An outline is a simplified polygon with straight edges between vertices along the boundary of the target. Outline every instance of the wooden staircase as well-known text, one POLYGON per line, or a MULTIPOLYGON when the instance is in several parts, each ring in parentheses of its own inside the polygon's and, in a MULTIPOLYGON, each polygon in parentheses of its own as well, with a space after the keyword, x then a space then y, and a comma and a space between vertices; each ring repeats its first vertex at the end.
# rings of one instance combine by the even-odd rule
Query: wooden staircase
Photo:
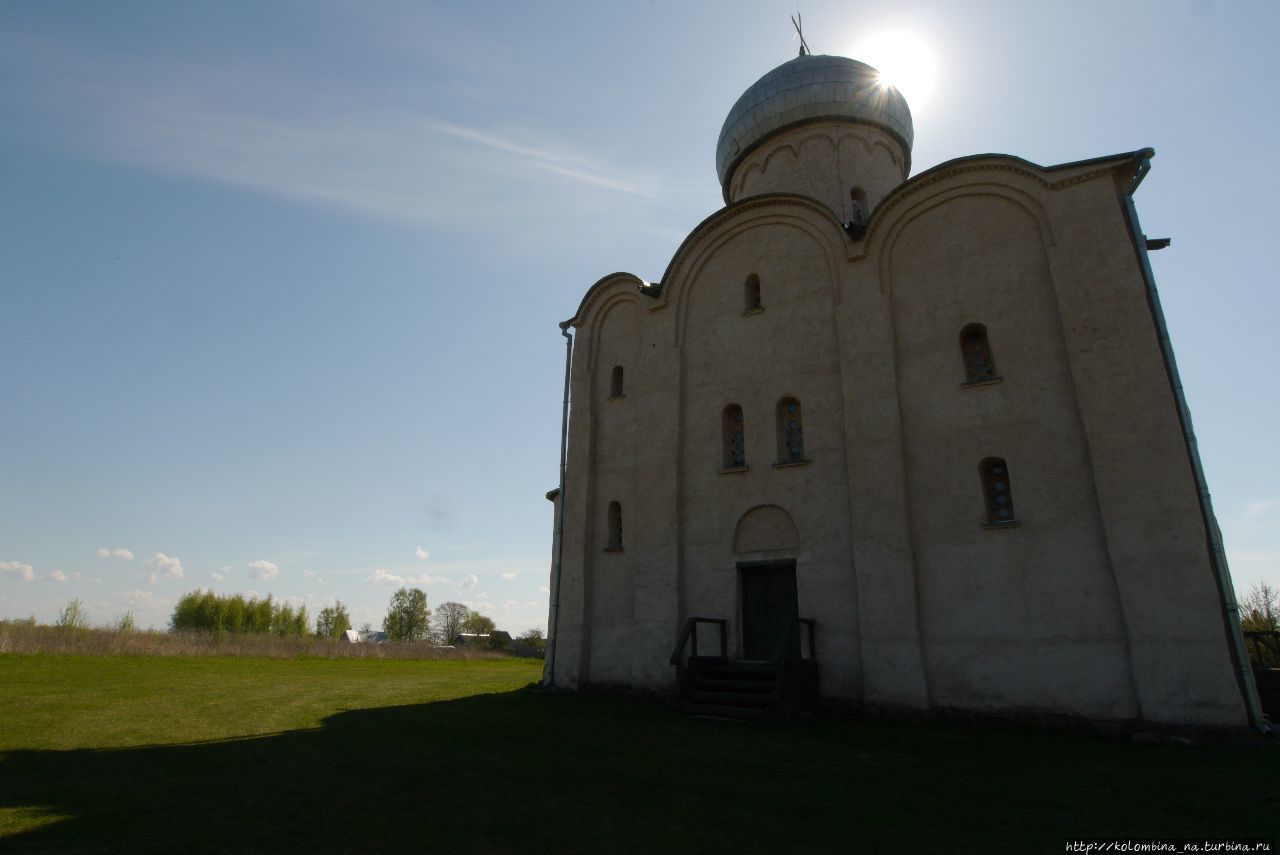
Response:
POLYGON ((723 619, 689 618, 671 660, 677 669, 681 707, 692 714, 742 720, 789 719, 812 711, 818 702, 818 664, 813 655, 813 620, 796 619, 780 639, 772 659, 765 661, 732 661, 726 656, 724 635, 726 623, 723 619), (713 624, 719 627, 719 655, 701 655, 698 649, 697 628, 699 624, 713 624), (808 629, 808 658, 803 657, 796 642, 797 631, 803 627, 808 629), (685 650, 691 645, 692 649, 686 657, 685 650))

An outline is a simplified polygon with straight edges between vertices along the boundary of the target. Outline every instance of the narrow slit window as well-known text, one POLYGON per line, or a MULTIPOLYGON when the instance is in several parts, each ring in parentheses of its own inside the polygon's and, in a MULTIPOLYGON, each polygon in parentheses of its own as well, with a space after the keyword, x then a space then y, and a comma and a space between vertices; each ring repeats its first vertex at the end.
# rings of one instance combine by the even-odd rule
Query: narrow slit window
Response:
POLYGON ((746 278, 744 285, 744 312, 752 312, 762 309, 760 279, 758 275, 753 273, 746 278))
POLYGON ((723 468, 730 469, 744 468, 746 466, 745 451, 744 420, 742 408, 732 403, 724 409, 722 416, 723 468))
POLYGON ((606 551, 618 551, 622 549, 622 515, 620 503, 616 501, 611 501, 608 507, 608 539, 606 547, 606 551))
POLYGON ((1000 458, 986 458, 980 463, 980 468, 987 515, 987 523, 993 525, 1011 524, 1016 521, 1008 466, 1005 460, 1000 458))
POLYGON ((784 398, 779 402, 777 410, 777 427, 779 451, 778 462, 782 464, 805 462, 801 403, 796 398, 784 398))
POLYGON ((986 326, 979 324, 971 324, 962 330, 960 340, 967 384, 991 382, 999 379, 987 334, 986 326))
POLYGON ((612 370, 610 385, 610 398, 619 398, 624 397, 624 374, 622 366, 615 366, 612 370))

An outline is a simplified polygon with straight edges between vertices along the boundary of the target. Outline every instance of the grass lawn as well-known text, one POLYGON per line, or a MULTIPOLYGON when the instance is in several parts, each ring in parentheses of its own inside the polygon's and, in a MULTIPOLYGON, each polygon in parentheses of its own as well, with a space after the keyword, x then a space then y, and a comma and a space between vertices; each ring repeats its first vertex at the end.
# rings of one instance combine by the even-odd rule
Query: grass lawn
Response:
POLYGON ((1280 750, 1142 746, 1086 735, 944 723, 829 721, 741 724, 692 719, 657 704, 533 692, 541 663, 522 660, 253 659, 249 658, 0 655, 0 851, 771 851, 1061 852, 1072 838, 1275 837, 1280 826, 1280 750))

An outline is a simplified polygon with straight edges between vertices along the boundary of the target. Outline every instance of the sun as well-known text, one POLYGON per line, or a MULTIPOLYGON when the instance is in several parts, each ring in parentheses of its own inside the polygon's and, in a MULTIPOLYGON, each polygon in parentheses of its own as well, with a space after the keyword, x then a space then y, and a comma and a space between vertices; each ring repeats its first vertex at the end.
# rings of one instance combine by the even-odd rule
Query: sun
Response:
POLYGON ((861 40, 854 49, 851 56, 874 67, 879 71, 882 85, 895 87, 906 99, 913 112, 917 113, 927 104, 933 88, 936 74, 936 65, 932 50, 922 39, 910 33, 901 31, 882 31, 871 35, 861 40))

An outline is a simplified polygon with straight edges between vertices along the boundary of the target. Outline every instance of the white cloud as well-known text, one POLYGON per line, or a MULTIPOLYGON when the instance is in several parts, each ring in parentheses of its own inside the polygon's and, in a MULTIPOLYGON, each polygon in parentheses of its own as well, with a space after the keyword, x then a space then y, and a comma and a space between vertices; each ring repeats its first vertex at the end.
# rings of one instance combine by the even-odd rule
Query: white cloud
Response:
POLYGON ((549 594, 551 592, 550 591, 549 587, 545 586, 541 586, 540 585, 539 590, 543 593, 549 594))
POLYGON ((427 550, 420 546, 417 546, 415 550, 416 557, 422 560, 425 560, 429 558, 429 554, 427 550))
POLYGON ((466 576, 459 584, 458 588, 473 589, 478 585, 478 577, 473 574, 466 576))
POLYGON ((1243 513, 1244 519, 1250 520, 1267 515, 1277 508, 1280 508, 1280 502, 1268 500, 1251 502, 1245 509, 1243 513))
POLYGON ((97 557, 105 559, 112 558, 118 558, 126 560, 132 560, 135 554, 130 550, 126 548, 109 548, 103 547, 96 550, 97 557))
POLYGON ((55 569, 42 579, 45 581, 50 581, 62 583, 67 581, 68 577, 61 569, 55 569))
POLYGON ((269 580, 279 575, 279 569, 277 565, 271 562, 263 560, 253 561, 248 565, 250 574, 252 577, 264 580, 269 580))
POLYGON ((157 553, 152 559, 146 559, 144 563, 153 568, 145 577, 148 584, 153 584, 160 578, 180 578, 184 576, 184 570, 179 559, 162 553, 157 553))
POLYGON ((139 627, 163 628, 167 625, 172 612, 173 600, 166 598, 156 597, 152 592, 145 590, 134 590, 114 594, 98 599, 89 601, 86 605, 89 611, 94 614, 107 614, 119 616, 125 611, 131 611, 139 627))
POLYGON ((211 573, 212 578, 217 581, 225 581, 225 576, 218 572, 215 571, 211 573))
POLYGON ((512 572, 508 572, 500 574, 500 578, 507 580, 513 580, 518 577, 518 573, 512 572))
POLYGON ((310 610, 314 608, 314 595, 308 593, 301 596, 292 595, 282 598, 282 602, 295 609, 306 605, 310 610))
POLYGON ((22 563, 14 561, 9 561, 5 562, 0 562, 0 571, 15 573, 18 577, 24 581, 32 581, 34 578, 34 573, 32 565, 22 563))
POLYGON ((450 581, 447 577, 424 574, 417 576, 403 576, 391 573, 380 567, 364 581, 369 584, 378 584, 404 586, 409 585, 428 585, 450 581))

